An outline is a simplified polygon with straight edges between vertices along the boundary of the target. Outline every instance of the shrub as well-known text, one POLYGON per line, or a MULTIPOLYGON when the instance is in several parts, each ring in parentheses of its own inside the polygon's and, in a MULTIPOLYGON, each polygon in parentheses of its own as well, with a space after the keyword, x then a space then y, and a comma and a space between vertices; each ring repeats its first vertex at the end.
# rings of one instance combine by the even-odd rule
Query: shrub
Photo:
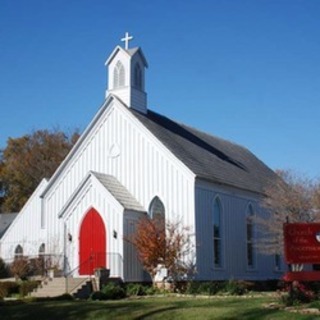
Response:
POLYGON ((13 261, 11 265, 10 266, 10 270, 13 275, 17 278, 22 279, 26 279, 27 276, 29 272, 29 262, 27 258, 26 257, 22 257, 13 261))
POLYGON ((19 284, 16 282, 10 281, 6 281, 4 282, 0 282, 0 297, 3 298, 9 296, 13 294, 17 294, 19 291, 19 284))
POLYGON ((282 300, 283 303, 287 306, 297 305, 303 303, 308 303, 316 299, 316 295, 307 285, 297 281, 293 281, 292 283, 287 285, 284 290, 286 292, 285 294, 281 296, 282 300))
POLYGON ((33 258, 29 260, 29 274, 32 275, 44 275, 45 273, 46 268, 45 265, 45 261, 44 257, 36 257, 38 258, 33 258))
POLYGON ((223 287, 223 282, 218 281, 206 282, 194 282, 192 281, 187 284, 186 288, 185 293, 190 294, 195 294, 210 295, 214 295, 221 291, 223 287))
POLYGON ((10 275, 9 269, 8 267, 2 258, 0 258, 0 279, 8 278, 10 275))
POLYGON ((262 292, 260 291, 267 292, 272 292, 276 291, 281 287, 283 287, 282 282, 281 280, 274 279, 274 280, 256 281, 252 283, 252 290, 262 292))
POLYGON ((198 282, 191 281, 187 284, 185 293, 188 294, 199 294, 199 289, 200 283, 198 282))
POLYGON ((202 283, 201 283, 198 289, 198 290, 200 294, 213 295, 217 294, 221 289, 222 287, 221 283, 217 282, 204 282, 202 283))
POLYGON ((232 295, 242 295, 246 293, 249 289, 253 288, 254 284, 250 282, 238 280, 230 280, 225 284, 224 291, 232 295))
POLYGON ((143 296, 147 294, 146 291, 151 287, 149 286, 143 286, 142 284, 134 283, 129 283, 126 287, 126 294, 129 296, 143 296))
POLYGON ((159 288, 158 288, 152 285, 150 286, 146 286, 146 295, 154 295, 162 292, 161 291, 159 288))
POLYGON ((92 292, 89 298, 89 300, 94 300, 92 301, 99 300, 106 300, 106 295, 100 291, 95 291, 97 292, 92 292))
POLYGON ((33 291, 34 289, 38 287, 39 283, 38 281, 21 281, 19 285, 19 293, 21 297, 28 295, 28 293, 33 291))
POLYGON ((123 287, 118 284, 116 284, 112 282, 110 282, 102 288, 101 292, 105 295, 106 299, 116 300, 117 299, 121 299, 126 297, 126 293, 123 287))

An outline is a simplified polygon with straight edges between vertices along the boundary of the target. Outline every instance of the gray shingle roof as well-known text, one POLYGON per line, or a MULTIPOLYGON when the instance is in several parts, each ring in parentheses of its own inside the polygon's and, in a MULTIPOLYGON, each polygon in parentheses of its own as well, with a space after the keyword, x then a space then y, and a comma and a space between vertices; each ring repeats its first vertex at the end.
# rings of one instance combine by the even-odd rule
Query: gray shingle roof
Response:
POLYGON ((121 183, 113 176, 105 174, 95 172, 91 172, 101 183, 114 197, 125 209, 145 212, 145 210, 138 202, 121 183))
POLYGON ((11 224, 13 222, 17 215, 17 213, 3 213, 1 214, 0 215, 0 238, 1 238, 7 229, 11 224))
POLYGON ((133 114, 178 158, 192 171, 195 173, 198 178, 233 186, 239 188, 255 192, 262 193, 267 185, 276 179, 276 174, 246 148, 236 144, 208 134, 182 124, 179 124, 168 118, 150 110, 145 114, 130 109, 133 114))

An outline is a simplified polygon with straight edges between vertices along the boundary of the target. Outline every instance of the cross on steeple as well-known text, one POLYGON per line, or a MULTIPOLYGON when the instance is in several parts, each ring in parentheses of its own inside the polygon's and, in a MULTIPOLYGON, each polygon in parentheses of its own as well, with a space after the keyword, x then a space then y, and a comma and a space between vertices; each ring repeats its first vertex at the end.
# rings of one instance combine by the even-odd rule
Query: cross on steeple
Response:
POLYGON ((128 35, 130 34, 127 32, 125 34, 125 37, 121 39, 121 41, 125 42, 125 49, 128 50, 129 46, 129 41, 133 39, 133 37, 128 35))

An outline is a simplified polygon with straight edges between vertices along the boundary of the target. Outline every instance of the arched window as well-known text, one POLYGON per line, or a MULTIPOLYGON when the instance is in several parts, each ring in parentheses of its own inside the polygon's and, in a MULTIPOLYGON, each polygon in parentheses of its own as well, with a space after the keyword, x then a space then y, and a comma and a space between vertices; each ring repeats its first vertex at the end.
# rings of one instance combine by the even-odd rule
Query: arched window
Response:
POLYGON ((43 256, 45 253, 45 245, 46 244, 42 243, 39 248, 39 256, 43 256))
POLYGON ((23 257, 23 249, 21 245, 17 245, 15 249, 14 256, 15 259, 19 259, 23 257))
POLYGON ((140 88, 138 89, 142 89, 142 73, 141 68, 139 63, 136 63, 134 70, 134 83, 135 87, 140 88))
POLYGON ((251 203, 248 207, 246 215, 246 232, 247 252, 247 265, 250 269, 255 267, 255 262, 254 243, 254 225, 253 221, 254 217, 254 212, 251 203))
POLYGON ((123 87, 125 84, 125 70, 123 64, 119 61, 118 61, 115 66, 114 70, 114 74, 113 85, 114 89, 118 88, 119 87, 123 87))
POLYGON ((156 196, 151 202, 149 208, 149 217, 156 223, 157 227, 160 232, 165 232, 165 208, 161 200, 156 196))
POLYGON ((221 267, 222 265, 222 233, 221 214, 222 216, 221 203, 219 199, 220 198, 216 198, 214 202, 213 213, 213 236, 214 262, 214 266, 217 267, 221 267))
POLYGON ((153 219, 165 219, 165 208, 161 200, 156 196, 157 197, 154 197, 150 204, 149 209, 149 216, 153 219))

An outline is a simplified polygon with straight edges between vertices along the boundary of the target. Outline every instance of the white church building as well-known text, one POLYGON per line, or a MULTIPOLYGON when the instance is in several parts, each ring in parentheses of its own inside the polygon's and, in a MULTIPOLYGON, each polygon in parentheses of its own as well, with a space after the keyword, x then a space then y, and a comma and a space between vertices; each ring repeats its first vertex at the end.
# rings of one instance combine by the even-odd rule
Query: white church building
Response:
POLYGON ((139 262, 135 251, 125 239, 132 233, 139 218, 145 215, 163 214, 167 221, 180 221, 185 226, 191 228, 193 251, 188 258, 192 258, 196 268, 195 279, 200 280, 247 279, 260 280, 279 278, 281 269, 278 258, 260 253, 255 246, 258 235, 253 216, 266 214, 260 204, 264 189, 275 177, 275 173, 246 148, 174 121, 149 109, 145 89, 145 73, 148 63, 141 48, 129 48, 128 43, 131 37, 126 34, 124 47, 117 46, 105 63, 108 71, 108 82, 104 102, 75 145, 50 179, 42 181, 9 227, 0 238, 0 255, 6 262, 20 256, 51 255, 60 259, 60 264, 65 273, 72 272, 76 276, 91 275, 96 267, 110 268, 110 276, 120 277, 125 281, 145 281, 146 275, 139 262))

